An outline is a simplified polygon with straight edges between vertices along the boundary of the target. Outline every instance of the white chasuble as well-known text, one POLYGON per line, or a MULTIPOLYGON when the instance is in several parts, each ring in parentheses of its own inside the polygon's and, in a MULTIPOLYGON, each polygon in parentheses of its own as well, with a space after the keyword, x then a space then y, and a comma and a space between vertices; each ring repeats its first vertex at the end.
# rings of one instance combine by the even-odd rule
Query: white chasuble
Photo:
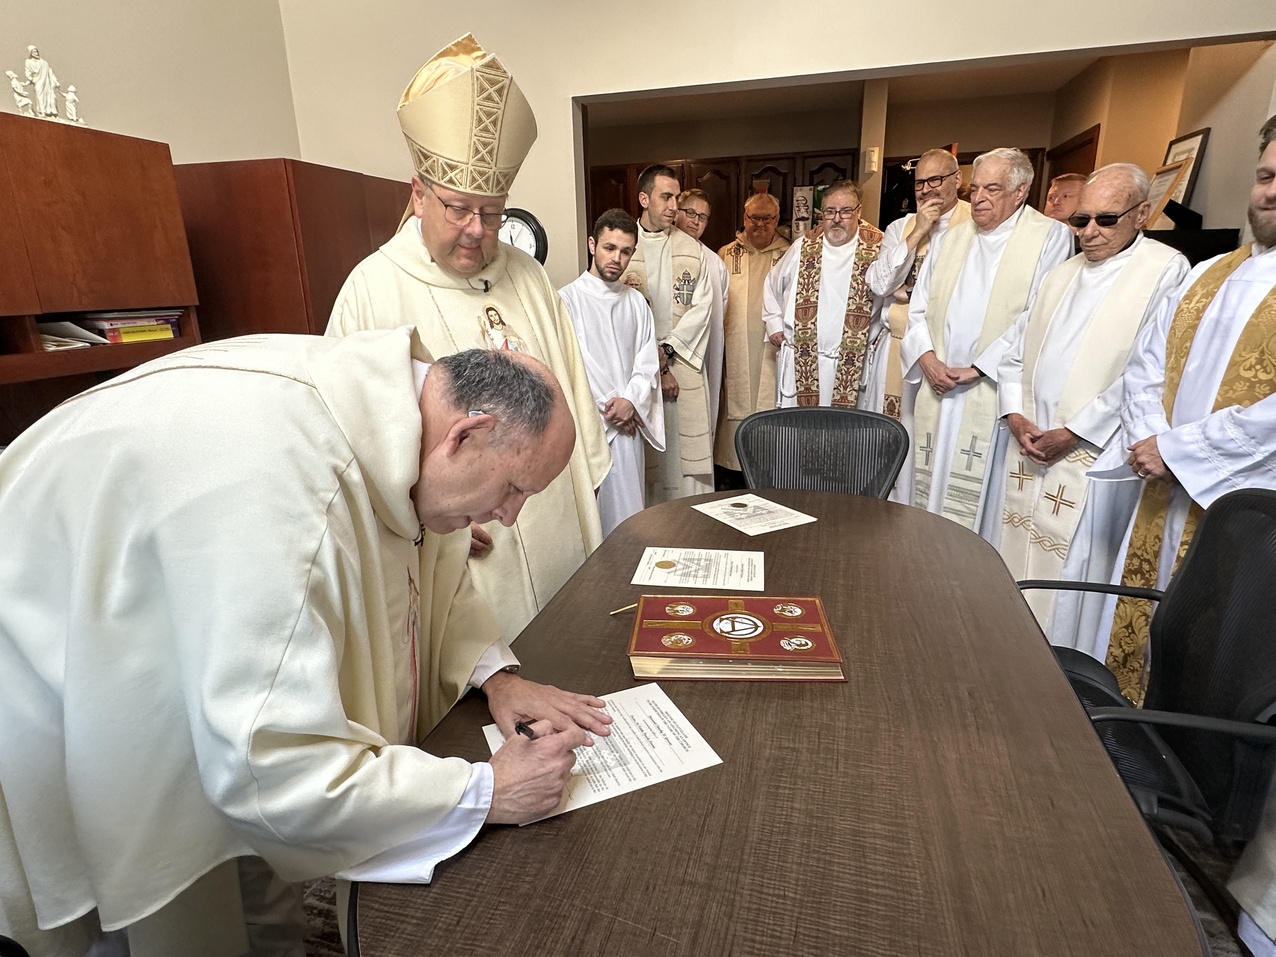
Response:
POLYGON ((774 406, 776 348, 767 341, 763 315, 764 287, 767 276, 789 247, 789 242, 778 236, 764 249, 755 249, 740 231, 735 241, 723 247, 718 253, 726 267, 729 285, 724 331, 725 348, 722 410, 719 416, 714 457, 716 464, 738 471, 741 467, 735 451, 734 438, 740 422, 755 411, 774 406))
POLYGON ((677 399, 664 399, 665 452, 648 451, 648 504, 713 491, 712 443, 706 363, 711 324, 712 286, 707 276, 702 244, 676 229, 651 232, 640 226, 637 249, 620 281, 638 290, 648 302, 654 318, 657 343, 669 343, 676 352, 667 364, 679 386, 677 399))
POLYGON ((575 326, 599 415, 611 398, 621 397, 633 404, 640 428, 634 435, 626 435, 604 420, 603 424, 613 459, 612 469, 597 492, 604 537, 628 517, 644 509, 645 468, 643 446, 644 438, 657 452, 664 449, 664 408, 659 385, 659 365, 652 314, 641 294, 620 282, 608 283, 587 271, 559 291, 575 326))
POLYGON ((472 776, 468 761, 431 756, 415 746, 457 700, 498 630, 468 584, 463 537, 422 534, 410 492, 419 474, 421 422, 411 360, 415 336, 402 328, 340 341, 306 336, 252 336, 193 347, 139 367, 67 401, 25 432, 0 457, 0 540, 25 544, 0 550, 0 573, 10 590, 0 608, 0 929, 62 926, 95 909, 105 930, 118 929, 155 914, 200 876, 235 857, 259 855, 291 882, 331 874, 415 839, 455 808, 472 776))
POLYGON ((719 421, 724 369, 725 337, 725 315, 728 307, 729 279, 725 265, 710 248, 701 243, 705 272, 710 281, 712 297, 710 305, 710 326, 705 358, 705 377, 709 406, 709 415, 711 442, 716 442, 717 425, 719 421))
MULTIPOLYGON (((999 415, 1022 414, 1040 431, 1067 428, 1081 438, 1077 448, 1048 467, 1023 456, 1004 422, 998 429, 981 534, 997 547, 1015 579, 1056 579, 1061 576, 1067 551, 1080 519, 1089 484, 1085 473, 1119 427, 1121 375, 1137 332, 1189 271, 1187 260, 1171 248, 1138 235, 1130 247, 1101 262, 1091 263, 1079 254, 1047 274, 1028 314, 1020 319, 1013 342, 998 370, 999 415)), ((1050 590, 1029 590, 1024 595, 1044 629, 1049 626, 1056 593, 1050 590)))
POLYGON ((911 503, 975 529, 978 524, 996 412, 996 377, 999 364, 1009 345, 1013 325, 1027 306, 1045 273, 1071 255, 1072 235, 1068 228, 1025 206, 992 230, 978 230, 972 220, 949 229, 924 263, 910 302, 908 327, 900 350, 907 381, 920 384, 914 413, 913 452, 914 480, 911 503), (949 367, 977 367, 985 376, 938 397, 925 385, 918 359, 930 350, 949 367))
POLYGON ((397 234, 353 270, 338 295, 326 334, 342 335, 358 330, 414 324, 430 352, 439 357, 472 348, 514 348, 545 362, 559 380, 576 423, 577 439, 568 466, 545 490, 529 498, 512 528, 493 520, 484 527, 493 540, 491 551, 469 561, 475 587, 494 612, 506 641, 512 641, 602 541, 595 492, 610 468, 610 456, 570 317, 541 266, 531 257, 501 242, 491 263, 468 281, 451 276, 433 262, 420 237, 418 218, 411 216, 397 234))

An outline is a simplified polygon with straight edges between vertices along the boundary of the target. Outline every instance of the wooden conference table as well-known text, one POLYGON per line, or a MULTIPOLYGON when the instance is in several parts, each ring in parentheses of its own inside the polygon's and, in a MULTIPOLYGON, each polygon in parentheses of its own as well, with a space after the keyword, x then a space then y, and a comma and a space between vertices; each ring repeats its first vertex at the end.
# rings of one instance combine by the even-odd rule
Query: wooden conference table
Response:
MULTIPOLYGON (((846 684, 665 681, 661 686, 724 760, 718 766, 526 827, 487 827, 471 847, 437 869, 432 885, 361 885, 357 918, 362 957, 390 955, 814 955, 1200 955, 1202 951, 1188 906, 995 550, 964 528, 918 509, 843 494, 771 491, 758 493, 819 517, 813 524, 751 538, 688 508, 708 495, 652 507, 617 528, 514 644, 526 676, 575 690, 607 694, 636 684, 625 653, 633 614, 607 615, 644 591, 628 583, 645 545, 765 550, 766 595, 821 595, 845 660, 846 684)), ((480 726, 490 721, 481 695, 473 694, 455 708, 425 742, 431 753, 487 759, 480 726)))

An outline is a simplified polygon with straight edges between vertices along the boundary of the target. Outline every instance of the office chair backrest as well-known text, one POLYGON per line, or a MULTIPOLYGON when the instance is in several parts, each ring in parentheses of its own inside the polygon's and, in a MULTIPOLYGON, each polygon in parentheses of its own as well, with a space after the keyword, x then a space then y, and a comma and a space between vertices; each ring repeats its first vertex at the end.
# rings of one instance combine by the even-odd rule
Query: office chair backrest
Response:
POLYGON ((844 492, 885 499, 892 489, 908 451, 908 434, 898 420, 868 411, 827 407, 803 407, 766 410, 749 416, 740 424, 735 437, 736 449, 748 487, 756 489, 776 488, 844 492))
MULTIPOLYGON (((1207 512, 1151 623, 1151 664, 1145 707, 1243 721, 1266 721, 1276 709, 1276 491, 1255 489, 1232 492, 1216 500, 1207 512)), ((1160 732, 1196 782, 1215 817, 1214 834, 1231 841, 1251 838, 1268 791, 1276 750, 1228 743, 1216 735, 1164 727, 1160 732)))

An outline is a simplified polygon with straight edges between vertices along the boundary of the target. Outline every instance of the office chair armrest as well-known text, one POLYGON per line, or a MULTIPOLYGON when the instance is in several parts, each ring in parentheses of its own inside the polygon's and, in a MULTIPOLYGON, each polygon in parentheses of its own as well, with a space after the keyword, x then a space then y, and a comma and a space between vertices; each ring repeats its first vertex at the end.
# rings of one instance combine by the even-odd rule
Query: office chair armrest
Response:
POLYGON ((1057 580, 1023 580, 1015 582, 1020 590, 1033 589, 1044 589, 1091 592, 1160 601, 1165 595, 1161 590, 1118 585, 1105 583, 1057 580))
POLYGON ((1264 743, 1276 743, 1276 726, 1228 719, 1206 717, 1181 713, 1123 707, 1104 707, 1091 710, 1089 716, 1093 722, 1110 721, 1124 721, 1142 724, 1177 727, 1223 733, 1264 743))

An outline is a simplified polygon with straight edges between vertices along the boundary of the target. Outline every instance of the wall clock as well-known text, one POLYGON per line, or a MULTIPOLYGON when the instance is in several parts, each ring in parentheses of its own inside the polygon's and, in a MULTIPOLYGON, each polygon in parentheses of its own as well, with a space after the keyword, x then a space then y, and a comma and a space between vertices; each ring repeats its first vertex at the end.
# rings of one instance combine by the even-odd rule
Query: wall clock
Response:
POLYGON ((506 208, 507 219, 498 232, 500 240, 534 257, 543 265, 546 260, 548 248, 547 234, 537 217, 527 210, 516 208, 506 208))

